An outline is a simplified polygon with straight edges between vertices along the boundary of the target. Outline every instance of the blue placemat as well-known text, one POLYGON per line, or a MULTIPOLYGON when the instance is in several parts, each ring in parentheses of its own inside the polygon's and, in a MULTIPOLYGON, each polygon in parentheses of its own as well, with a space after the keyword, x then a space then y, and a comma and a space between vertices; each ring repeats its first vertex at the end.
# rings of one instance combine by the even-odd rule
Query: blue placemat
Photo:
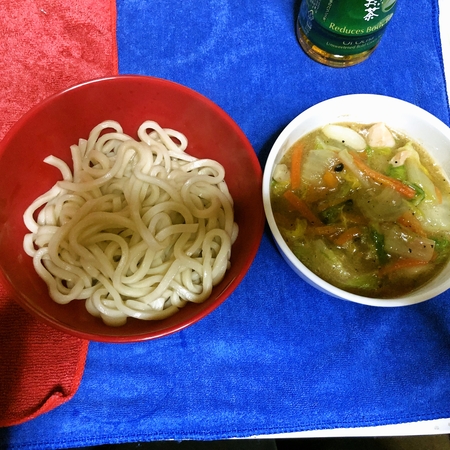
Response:
MULTIPOLYGON (((123 442, 171 439, 214 439, 316 429, 369 426, 450 417, 450 292, 421 305, 395 309, 379 309, 345 302, 321 294, 297 278, 280 257, 267 229, 256 258, 244 282, 222 306, 197 324, 172 336, 151 342, 120 345, 91 343, 81 388, 70 402, 25 424, 0 431, 6 448, 59 448, 123 442)), ((228 112, 247 134, 263 166, 271 145, 284 126, 303 110, 324 99, 350 93, 376 93, 397 97, 421 106, 448 124, 449 114, 439 37, 437 0, 398 1, 397 12, 378 49, 368 61, 349 69, 332 69, 308 60, 295 39, 295 15, 299 2, 276 0, 253 2, 245 0, 194 0, 174 3, 149 0, 117 0, 119 72, 157 76, 182 83, 206 95, 228 112)))

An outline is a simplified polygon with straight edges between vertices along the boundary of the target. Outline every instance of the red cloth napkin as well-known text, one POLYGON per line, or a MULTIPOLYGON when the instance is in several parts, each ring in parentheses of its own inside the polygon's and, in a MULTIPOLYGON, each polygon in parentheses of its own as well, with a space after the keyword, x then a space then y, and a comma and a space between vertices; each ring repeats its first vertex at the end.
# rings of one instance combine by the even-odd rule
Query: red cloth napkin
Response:
MULTIPOLYGON (((115 28, 116 12, 114 0, 10 0, 0 2, 0 29, 2 37, 0 46, 0 140, 23 114, 46 97, 71 86, 90 79, 118 74, 118 70, 115 28)), ((88 342, 61 332, 40 323, 16 304, 8 293, 8 287, 0 285, 0 426, 4 427, 22 423, 54 408, 71 399, 78 388, 83 372, 88 346, 88 342)))

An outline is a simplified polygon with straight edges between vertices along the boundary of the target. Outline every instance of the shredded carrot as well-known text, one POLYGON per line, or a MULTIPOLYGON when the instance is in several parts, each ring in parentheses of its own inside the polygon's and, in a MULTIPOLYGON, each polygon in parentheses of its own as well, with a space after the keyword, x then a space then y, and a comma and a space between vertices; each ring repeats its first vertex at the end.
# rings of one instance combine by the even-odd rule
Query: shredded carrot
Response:
POLYGON ((382 267, 378 272, 380 276, 384 276, 390 274, 394 272, 402 269, 409 268, 424 266, 430 262, 426 261, 413 259, 409 259, 403 258, 388 264, 382 267))
POLYGON ((360 227, 351 227, 339 235, 334 241, 335 244, 340 247, 344 245, 350 241, 354 238, 361 235, 362 231, 360 227))
POLYGON ((402 226, 409 229, 415 233, 419 235, 424 237, 428 235, 427 234, 424 230, 421 223, 420 222, 414 215, 411 211, 408 211, 404 213, 397 219, 397 223, 402 226))
POLYGON ((368 221, 368 219, 364 216, 360 214, 353 212, 345 212, 345 219, 347 224, 350 223, 354 224, 367 225, 368 221))
POLYGON ((325 185, 330 189, 334 189, 335 188, 339 185, 339 181, 335 173, 331 171, 327 171, 323 176, 323 180, 325 185))
POLYGON ((295 143, 292 153, 291 166, 291 189, 295 190, 300 188, 301 184, 301 163, 303 152, 303 146, 299 143, 295 143))
POLYGON ((317 205, 317 210, 321 212, 331 207, 333 207, 341 204, 351 199, 347 198, 330 198, 330 196, 329 196, 325 198, 317 205))
POLYGON ((318 186, 320 187, 311 186, 309 186, 304 190, 302 198, 304 198, 307 203, 315 203, 323 200, 326 199, 329 193, 329 189, 324 187, 318 186))
POLYGON ((366 150, 362 151, 359 151, 358 154, 359 158, 364 161, 368 159, 368 154, 366 150))
POLYGON ((442 204, 442 201, 443 199, 441 190, 436 186, 435 187, 436 197, 439 204, 442 204))
POLYGON ((353 158, 354 162, 358 168, 364 172, 368 176, 378 183, 387 185, 409 199, 412 199, 416 195, 416 191, 411 187, 396 179, 383 174, 371 168, 364 163, 358 156, 354 155, 353 158))
POLYGON ((309 223, 313 225, 317 225, 322 224, 320 220, 303 200, 294 193, 289 190, 284 193, 284 196, 289 203, 291 207, 300 213, 309 223))
POLYGON ((308 228, 310 232, 315 235, 326 236, 331 236, 331 235, 339 233, 343 231, 343 227, 342 226, 332 225, 325 225, 321 226, 317 226, 308 228))

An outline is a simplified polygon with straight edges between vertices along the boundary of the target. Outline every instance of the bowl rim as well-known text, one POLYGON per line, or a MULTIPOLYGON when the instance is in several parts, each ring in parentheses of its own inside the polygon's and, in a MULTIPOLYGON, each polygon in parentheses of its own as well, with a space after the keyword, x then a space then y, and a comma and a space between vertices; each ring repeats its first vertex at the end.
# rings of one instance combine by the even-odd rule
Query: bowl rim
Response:
MULTIPOLYGON (((262 189, 263 205, 267 221, 276 245, 284 260, 295 273, 306 282, 320 291, 339 299, 370 306, 383 307, 387 308, 405 306, 416 304, 429 300, 450 289, 450 278, 446 284, 442 284, 424 293, 414 291, 409 294, 393 298, 372 298, 351 293, 339 288, 324 280, 309 269, 298 259, 287 245, 282 236, 274 219, 270 197, 270 185, 273 167, 276 161, 280 159, 279 154, 285 152, 293 142, 287 146, 285 144, 292 132, 298 128, 300 124, 320 111, 335 104, 340 105, 351 102, 383 102, 413 111, 418 117, 422 118, 445 135, 450 140, 450 128, 443 122, 431 113, 416 105, 395 97, 378 94, 348 94, 327 99, 311 106, 292 119, 280 133, 272 146, 267 158, 263 173, 263 184, 262 189)), ((302 136, 314 130, 308 129, 298 136, 302 136)), ((335 121, 345 122, 344 118, 335 121)), ((450 265, 450 260, 447 265, 442 270, 450 265)), ((323 125, 330 122, 324 121, 323 125)))
MULTIPOLYGON (((196 323, 211 313, 227 300, 246 276, 256 256, 261 242, 265 224, 265 217, 261 198, 260 214, 252 216, 252 227, 254 239, 248 249, 247 256, 241 264, 241 270, 221 290, 218 295, 218 299, 204 307, 187 319, 163 329, 124 334, 98 334, 73 328, 61 322, 35 304, 30 304, 18 287, 13 284, 2 266, 0 266, 0 281, 4 286, 9 297, 39 320, 59 330, 74 336, 87 340, 110 343, 127 343, 151 340, 171 335, 196 323)), ((147 75, 120 74, 87 80, 70 86, 43 99, 26 111, 10 128, 0 142, 0 161, 10 142, 28 121, 32 117, 39 111, 44 110, 49 104, 75 90, 100 83, 125 83, 129 81, 139 81, 166 86, 193 97, 198 101, 202 103, 230 127, 246 149, 245 153, 259 178, 255 179, 255 192, 259 192, 262 185, 262 168, 255 150, 244 132, 228 113, 215 102, 196 90, 175 81, 147 75)))

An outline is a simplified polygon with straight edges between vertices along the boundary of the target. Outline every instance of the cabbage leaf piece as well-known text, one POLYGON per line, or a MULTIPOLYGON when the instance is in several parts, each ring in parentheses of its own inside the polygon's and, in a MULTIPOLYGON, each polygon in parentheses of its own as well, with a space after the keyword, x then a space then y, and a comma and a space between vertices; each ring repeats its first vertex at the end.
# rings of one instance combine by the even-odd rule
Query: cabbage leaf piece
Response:
POLYGON ((421 188, 425 194, 425 200, 437 201, 436 187, 430 178, 427 170, 421 163, 419 154, 414 148, 412 142, 408 142, 405 146, 402 147, 390 161, 390 165, 394 168, 390 170, 397 169, 397 173, 401 173, 398 169, 403 166, 406 172, 406 181, 421 188))
POLYGON ((378 277, 376 271, 365 272, 361 272, 355 267, 351 257, 344 252, 329 247, 323 239, 316 239, 311 241, 309 245, 298 245, 293 248, 294 253, 305 265, 322 278, 339 287, 346 290, 373 290, 377 288, 378 284, 378 277))
POLYGON ((428 262, 433 258, 435 245, 435 241, 426 237, 416 235, 412 233, 407 233, 404 228, 394 224, 383 224, 384 244, 385 249, 389 254, 405 258, 428 262))
POLYGON ((395 222, 404 212, 408 210, 408 206, 401 194, 392 189, 378 186, 374 184, 372 188, 355 192, 354 197, 354 201, 365 217, 371 221, 376 222, 388 221, 395 222))

